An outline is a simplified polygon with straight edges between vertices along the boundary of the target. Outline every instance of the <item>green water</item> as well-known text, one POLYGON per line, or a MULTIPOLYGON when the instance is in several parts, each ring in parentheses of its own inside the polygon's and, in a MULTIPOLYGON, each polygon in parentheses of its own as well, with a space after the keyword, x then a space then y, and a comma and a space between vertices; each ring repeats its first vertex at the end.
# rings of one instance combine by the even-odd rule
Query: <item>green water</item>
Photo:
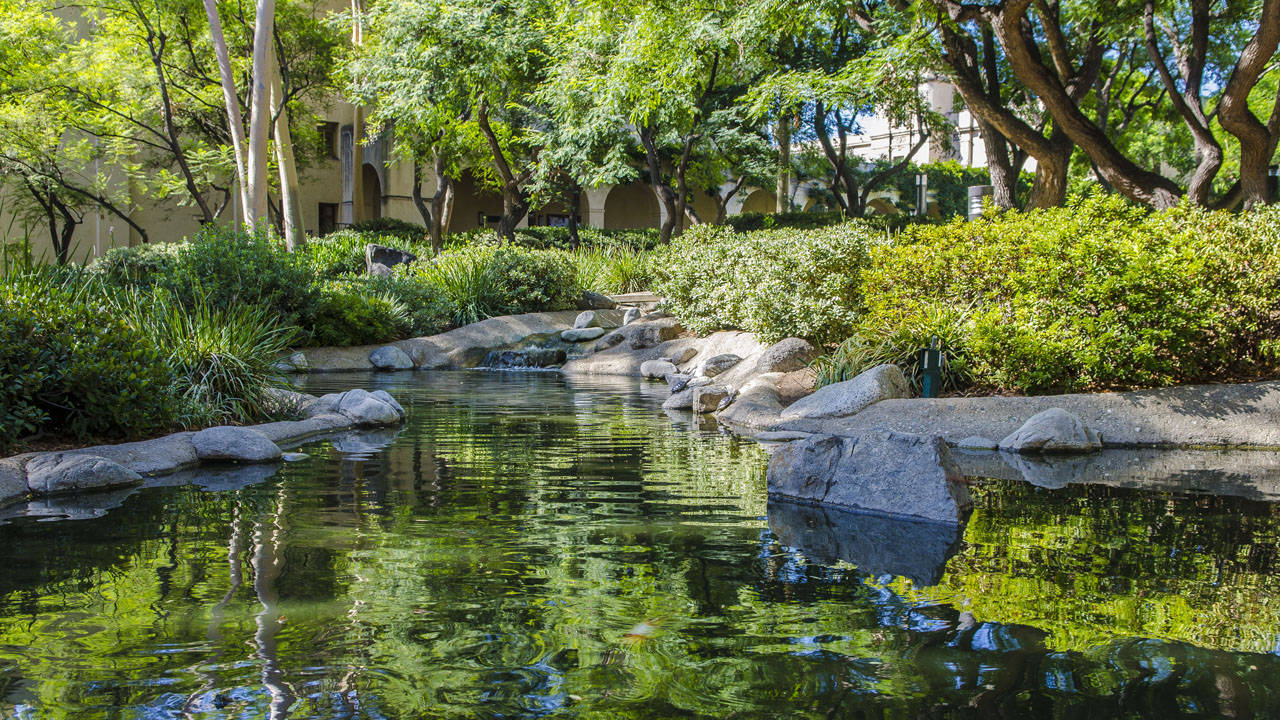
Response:
POLYGON ((922 527, 765 503, 765 453, 754 444, 668 418, 639 383, 571 382, 552 374, 438 373, 316 378, 310 390, 382 386, 397 394, 410 413, 405 429, 304 445, 309 458, 271 470, 199 474, 97 501, 110 509, 55 505, 44 512, 76 514, 81 520, 14 519, 0 530, 0 716, 42 718, 454 718, 579 717, 588 718, 935 718, 1280 717, 1280 513, 1274 505, 1247 500, 1074 486, 1050 492, 1019 483, 989 482, 975 488, 976 510, 959 538, 922 527))

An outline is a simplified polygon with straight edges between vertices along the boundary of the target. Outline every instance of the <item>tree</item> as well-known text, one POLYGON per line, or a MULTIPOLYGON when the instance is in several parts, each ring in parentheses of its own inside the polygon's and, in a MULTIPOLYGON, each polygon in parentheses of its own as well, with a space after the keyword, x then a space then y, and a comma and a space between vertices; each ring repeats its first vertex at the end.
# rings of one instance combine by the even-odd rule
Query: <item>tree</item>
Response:
MULTIPOLYGON (((486 166, 472 165, 472 173, 496 187, 504 200, 499 232, 508 239, 529 210, 529 186, 541 148, 540 133, 541 119, 527 104, 542 75, 546 55, 544 31, 551 16, 548 5, 540 0, 527 0, 497 5, 476 0, 388 0, 372 6, 363 45, 349 59, 346 69, 351 93, 359 102, 374 106, 371 125, 394 124, 397 138, 418 138, 421 149, 447 141, 449 153, 483 161, 486 166)), ((430 159, 418 156, 419 163, 430 159)))

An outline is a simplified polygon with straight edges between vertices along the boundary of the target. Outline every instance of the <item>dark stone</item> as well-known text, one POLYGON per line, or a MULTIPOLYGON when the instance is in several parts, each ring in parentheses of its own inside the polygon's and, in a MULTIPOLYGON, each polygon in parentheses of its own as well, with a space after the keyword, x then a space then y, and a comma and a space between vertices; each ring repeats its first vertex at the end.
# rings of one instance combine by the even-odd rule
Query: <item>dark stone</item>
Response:
POLYGON ((602 294, 589 291, 584 291, 577 301, 577 309, 582 310, 608 310, 617 308, 617 303, 609 297, 602 294))
POLYGON ((895 516, 918 518, 939 522, 962 523, 972 505, 968 491, 944 441, 934 436, 904 434, 883 430, 872 430, 857 438, 820 435, 790 443, 773 454, 768 471, 769 495, 895 516))
POLYGON ((770 529, 782 544, 800 551, 813 562, 831 566, 841 561, 853 564, 861 571, 874 576, 886 574, 908 578, 918 587, 932 586, 940 581, 947 561, 958 549, 964 528, 963 524, 930 522, 803 504, 770 498, 768 505, 768 521, 770 529))
POLYGON ((485 368, 496 369, 544 368, 558 366, 564 363, 567 357, 564 349, 549 349, 538 348, 538 349, 492 351, 487 354, 480 366, 485 368))
POLYGON ((369 275, 387 275, 397 265, 414 263, 418 258, 414 253, 394 248, 371 243, 366 246, 366 267, 369 275))
POLYGON ((620 344, 627 338, 621 333, 616 331, 607 335, 597 342, 593 347, 593 352, 599 352, 607 350, 620 344))

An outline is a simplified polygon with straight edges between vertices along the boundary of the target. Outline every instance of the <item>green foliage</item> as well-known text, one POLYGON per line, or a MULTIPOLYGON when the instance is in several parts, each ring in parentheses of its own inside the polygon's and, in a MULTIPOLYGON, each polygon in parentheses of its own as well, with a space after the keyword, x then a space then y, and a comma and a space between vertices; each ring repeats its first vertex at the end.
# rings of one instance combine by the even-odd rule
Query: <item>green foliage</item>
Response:
POLYGON ((231 307, 237 305, 255 305, 268 310, 283 324, 297 325, 304 319, 318 297, 312 282, 313 273, 303 256, 286 252, 278 240, 265 233, 252 234, 206 225, 181 248, 171 271, 156 283, 173 294, 176 301, 190 308, 206 302, 216 307, 231 307))
POLYGON ((419 224, 389 217, 381 217, 354 222, 349 228, 350 231, 366 235, 398 238, 405 243, 412 244, 420 244, 426 241, 428 229, 419 224))
MULTIPOLYGON (((604 248, 620 248, 634 250, 653 250, 661 244, 660 235, 658 229, 602 229, 579 226, 579 247, 604 248)), ((511 244, 532 248, 568 250, 573 248, 568 228, 552 226, 537 226, 516 229, 511 244)), ((470 245, 490 245, 501 244, 505 241, 493 230, 481 228, 452 234, 445 240, 448 247, 460 247, 470 245)))
POLYGON ((581 292, 574 265, 565 253, 549 250, 537 250, 508 245, 496 246, 477 245, 449 250, 430 261, 416 263, 406 272, 428 286, 449 305, 453 322, 460 325, 500 315, 571 308, 581 292))
POLYGON ((943 336, 950 356, 977 385, 999 391, 1040 393, 1159 386, 1216 379, 1257 378, 1280 370, 1273 339, 1280 331, 1280 214, 1269 208, 1238 215, 1181 207, 1152 215, 1109 196, 1084 200, 1066 208, 987 216, 977 222, 915 227, 903 233, 895 243, 875 249, 871 270, 863 274, 867 309, 855 332, 870 347, 904 327, 926 328, 943 336), (939 308, 966 308, 938 324, 939 308))
POLYGON ((850 380, 863 371, 878 365, 890 363, 901 366, 914 387, 919 389, 921 385, 920 350, 937 342, 942 354, 942 391, 953 391, 967 387, 970 381, 969 359, 967 355, 969 314, 968 309, 938 302, 929 302, 913 308, 913 312, 892 319, 879 317, 865 320, 854 335, 845 340, 830 353, 817 358, 811 365, 819 386, 850 380))
POLYGON ((839 224, 844 221, 843 214, 837 211, 825 212, 744 213, 727 217, 724 223, 739 233, 768 229, 817 229, 839 224))
POLYGON ((151 287, 164 278, 173 274, 177 266, 177 257, 183 248, 182 244, 170 243, 162 244, 144 244, 130 247, 114 248, 110 250, 91 265, 92 271, 100 276, 108 284, 123 287, 151 287))
POLYGON ((362 274, 366 272, 366 246, 371 243, 392 247, 410 252, 421 258, 431 257, 430 247, 419 244, 423 238, 419 235, 413 242, 393 233, 384 234, 377 232, 353 229, 340 230, 310 241, 301 249, 300 254, 318 277, 329 279, 362 274))
POLYGON ((145 330, 130 326, 88 289, 47 272, 8 278, 0 289, 0 449, 21 437, 48 430, 77 437, 137 435, 165 427, 172 419, 173 408, 169 386, 171 377, 162 353, 145 330))
POLYGON ((271 390, 284 385, 274 365, 298 337, 296 328, 284 325, 266 308, 252 305, 217 306, 202 299, 189 305, 177 302, 168 292, 125 294, 117 312, 136 328, 145 329, 149 340, 165 358, 172 379, 168 390, 178 401, 178 422, 185 427, 203 427, 217 424, 257 422, 272 419, 275 409, 271 390))
POLYGON ((824 343, 846 337, 859 316, 862 303, 859 273, 868 265, 868 251, 879 232, 861 223, 848 223, 818 230, 770 230, 739 234, 726 227, 698 226, 685 233, 652 261, 658 275, 655 291, 666 299, 666 308, 698 332, 731 327, 754 332, 766 343, 797 335, 824 343))
POLYGON ((577 283, 582 289, 605 294, 617 294, 649 290, 654 284, 654 273, 650 253, 632 250, 624 247, 581 247, 572 253, 571 258, 576 270, 577 283))
POLYGON ((324 346, 343 346, 373 344, 402 337, 409 327, 409 310, 399 299, 388 293, 373 292, 361 281, 332 281, 322 284, 318 300, 308 318, 312 344, 324 346))

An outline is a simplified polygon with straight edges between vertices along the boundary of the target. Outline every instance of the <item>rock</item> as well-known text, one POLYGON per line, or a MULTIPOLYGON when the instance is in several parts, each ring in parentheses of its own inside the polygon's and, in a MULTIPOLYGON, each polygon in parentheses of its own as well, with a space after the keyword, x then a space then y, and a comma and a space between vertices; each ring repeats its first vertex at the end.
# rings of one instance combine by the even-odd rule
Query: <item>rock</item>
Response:
POLYGON ((774 372, 790 372, 806 368, 812 360, 818 356, 818 350, 810 343, 803 339, 794 337, 785 339, 769 347, 762 353, 757 361, 755 372, 760 374, 774 372))
POLYGON ((754 439, 759 442, 771 442, 780 443, 806 439, 813 434, 797 431, 769 431, 760 433, 754 436, 754 439))
POLYGON ((29 491, 25 463, 22 458, 15 457, 13 458, 0 458, 0 506, 26 496, 29 491))
POLYGON ((677 322, 668 318, 664 318, 652 322, 634 323, 625 328, 630 339, 630 348, 635 349, 645 349, 659 345, 664 342, 674 339, 679 336, 683 329, 677 322))
POLYGON ((707 377, 714 377, 723 373, 737 365, 743 359, 737 355, 731 353, 727 353, 709 358, 703 362, 699 369, 699 373, 707 377))
POLYGON ((308 459, 309 455, 299 452, 291 452, 287 453, 283 453, 281 459, 285 462, 297 462, 308 459))
POLYGON ((111 460, 95 455, 69 453, 49 453, 37 456, 27 461, 26 468, 28 488, 35 494, 45 495, 84 490, 134 485, 143 481, 141 475, 111 460))
POLYGON ((997 442, 988 438, 977 436, 969 436, 959 441, 956 445, 957 448, 968 450, 996 450, 998 446, 997 442))
POLYGON ((598 342, 592 348, 594 352, 601 352, 607 350, 620 344, 627 338, 621 333, 616 331, 605 336, 598 342))
POLYGON ((561 332, 560 336, 563 341, 576 343, 594 340, 604 335, 605 331, 602 327, 587 327, 570 329, 561 332))
POLYGON ((268 388, 265 393, 269 401, 269 410, 272 415, 293 417, 301 414, 308 405, 316 400, 315 396, 282 388, 268 388))
POLYGON ((567 357, 565 350, 557 348, 531 348, 523 350, 508 350, 492 351, 488 353, 478 366, 485 368, 498 369, 541 368, 553 367, 563 364, 567 357))
POLYGON ((768 471, 768 490, 770 495, 896 516, 914 517, 937 522, 962 523, 972 505, 968 491, 944 441, 934 436, 903 434, 885 430, 872 430, 858 438, 818 435, 789 443, 773 454, 768 471))
POLYGON ((909 385, 900 368, 893 364, 883 364, 867 370, 850 380, 822 387, 814 393, 795 402, 780 413, 783 421, 807 418, 824 418, 843 417, 856 414, 871 405, 885 399, 905 398, 909 396, 909 385))
POLYGON ((198 431, 190 438, 197 456, 201 461, 256 463, 272 462, 281 459, 282 453, 278 446, 260 433, 249 428, 229 426, 220 426, 198 431))
POLYGON ((624 313, 622 321, 622 325, 627 325, 639 319, 641 315, 640 309, 636 307, 628 307, 624 313))
POLYGON ((1061 454, 1094 452, 1101 449, 1101 440, 1099 435, 1091 429, 1077 416, 1060 408, 1047 409, 1029 418, 1020 428, 1001 440, 998 446, 1000 450, 1019 453, 1034 453, 1061 454))
POLYGON ((572 327, 576 329, 599 327, 599 320, 594 310, 585 310, 577 316, 572 327))
POLYGON ((777 389, 777 380, 785 375, 778 373, 758 375, 739 388, 738 394, 733 404, 716 416, 721 423, 749 428, 760 428, 769 427, 777 423, 782 406, 777 389))
POLYGON ((642 363, 640 367, 640 372, 643 377, 649 379, 659 379, 664 378, 668 375, 677 373, 677 369, 674 364, 666 360, 650 360, 642 363))
POLYGON ((670 361, 677 365, 681 365, 687 362, 697 354, 697 349, 691 346, 687 346, 674 351, 669 356, 670 361))
POLYGON ((662 408, 669 410, 687 410, 693 407, 695 389, 685 389, 672 395, 663 403, 662 408))
POLYGON ((371 275, 390 275, 396 265, 405 265, 413 263, 418 259, 415 254, 395 248, 371 243, 366 245, 365 254, 367 272, 371 275))
POLYGON ((737 391, 731 390, 725 397, 720 400, 715 409, 716 413, 722 411, 728 408, 736 399, 737 395, 737 391))
POLYGON ((605 310, 617 308, 617 303, 607 296, 602 294, 589 291, 584 291, 578 300, 577 304, 577 308, 581 310, 605 310))
POLYGON ((306 356, 301 352, 294 352, 290 356, 275 363, 275 369, 280 372, 285 373, 291 373, 306 372, 308 368, 306 356))
POLYGON ((683 390, 692 377, 686 374, 676 372, 666 375, 665 379, 673 393, 683 390))
POLYGON ((692 410, 696 413, 701 414, 713 412, 718 408, 720 402, 730 396, 731 389, 725 386, 713 385, 693 389, 692 410))
POLYGON ((332 393, 319 398, 307 408, 308 415, 313 416, 326 413, 332 413, 344 416, 363 426, 383 426, 397 424, 404 420, 404 410, 397 401, 384 391, 376 391, 372 393, 359 389, 339 393, 332 393))
POLYGON ((394 346, 383 346, 371 352, 369 358, 370 363, 378 370, 405 370, 414 368, 414 364, 409 355, 402 350, 394 346))

